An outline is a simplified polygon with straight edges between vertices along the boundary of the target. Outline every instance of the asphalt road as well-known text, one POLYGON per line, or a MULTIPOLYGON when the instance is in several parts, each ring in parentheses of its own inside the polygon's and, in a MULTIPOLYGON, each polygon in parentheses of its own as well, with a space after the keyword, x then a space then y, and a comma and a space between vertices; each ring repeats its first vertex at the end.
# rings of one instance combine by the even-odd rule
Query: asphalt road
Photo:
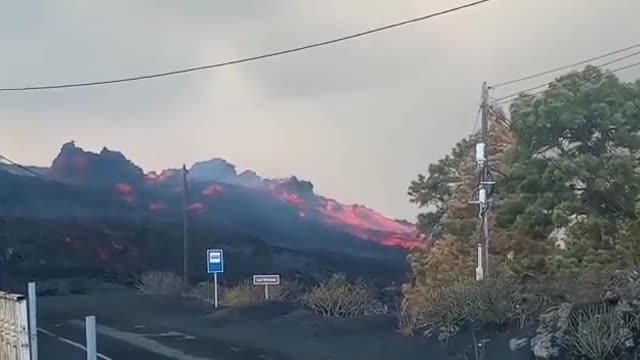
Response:
MULTIPOLYGON (((430 359, 441 360, 460 359, 459 354, 451 354, 434 339, 409 338, 399 335, 394 328, 396 321, 394 316, 346 319, 324 318, 289 304, 272 303, 246 308, 213 309, 211 305, 193 299, 150 296, 133 293, 118 293, 105 295, 85 295, 54 297, 42 297, 38 299, 38 326, 56 336, 40 333, 40 359, 64 360, 83 359, 84 351, 65 340, 84 345, 84 317, 91 315, 96 316, 98 337, 97 342, 98 352, 103 355, 102 360, 156 359, 203 360, 385 360, 391 359, 416 360, 430 359)), ((463 350, 474 340, 464 338, 457 347, 463 350)), ((508 345, 501 342, 495 345, 510 353, 508 345)), ((491 356, 497 360, 511 357, 491 356)))
MULTIPOLYGON (((38 335, 39 354, 39 358, 44 360, 53 359, 78 360, 86 360, 85 336, 84 331, 81 327, 65 324, 56 327, 51 331, 41 328, 38 335)), ((127 343, 119 341, 108 336, 97 334, 98 359, 103 360, 135 360, 139 359, 160 360, 169 360, 172 359, 154 352, 145 350, 127 343)))
MULTIPOLYGON (((91 314, 97 319, 97 346, 100 360, 308 360, 387 360, 391 359, 414 360, 450 360, 463 358, 465 352, 472 347, 478 334, 464 333, 444 347, 435 337, 425 338, 400 336, 395 329, 396 320, 394 315, 346 319, 320 317, 291 304, 270 303, 244 308, 213 309, 211 305, 193 299, 150 296, 132 292, 118 292, 105 294, 38 297, 38 325, 42 330, 39 334, 39 360, 63 360, 86 359, 84 319, 91 314)), ((497 337, 493 334, 486 335, 492 339, 487 346, 487 359, 530 359, 530 351, 526 350, 520 354, 513 353, 508 346, 512 338, 529 338, 535 334, 535 327, 506 332, 497 337)))
POLYGON ((189 333, 189 327, 207 320, 206 316, 212 313, 213 309, 196 301, 190 301, 122 294, 114 296, 98 297, 73 296, 65 297, 41 297, 38 301, 38 326, 41 330, 38 337, 40 359, 65 360, 86 359, 85 342, 84 317, 90 315, 96 316, 97 324, 97 347, 100 360, 173 360, 292 360, 292 358, 269 350, 256 348, 244 342, 217 338, 209 335, 209 331, 199 331, 196 335, 189 333))

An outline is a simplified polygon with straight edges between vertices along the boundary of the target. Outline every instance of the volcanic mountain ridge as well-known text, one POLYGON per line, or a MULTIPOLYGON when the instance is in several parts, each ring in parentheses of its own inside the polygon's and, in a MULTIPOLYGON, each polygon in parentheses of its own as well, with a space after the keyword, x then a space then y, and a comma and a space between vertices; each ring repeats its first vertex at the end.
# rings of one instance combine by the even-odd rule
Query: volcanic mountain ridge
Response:
MULTIPOLYGON (((237 174, 236 166, 223 159, 216 158, 196 163, 187 170, 191 218, 195 224, 213 224, 245 229, 249 232, 257 232, 262 237, 278 238, 277 243, 299 248, 305 241, 324 243, 321 248, 338 248, 342 245, 341 241, 368 243, 402 249, 427 246, 428 239, 419 235, 414 225, 408 222, 390 219, 362 205, 345 205, 315 193, 311 182, 292 177, 283 179, 266 179, 249 170, 237 174)), ((181 169, 166 169, 159 172, 146 173, 121 153, 104 148, 98 153, 88 152, 71 142, 63 145, 61 151, 48 168, 30 168, 47 177, 73 186, 113 195, 118 205, 152 217, 179 217, 182 208, 184 191, 181 169)), ((20 175, 30 175, 22 170, 5 166, 0 169, 20 175)))

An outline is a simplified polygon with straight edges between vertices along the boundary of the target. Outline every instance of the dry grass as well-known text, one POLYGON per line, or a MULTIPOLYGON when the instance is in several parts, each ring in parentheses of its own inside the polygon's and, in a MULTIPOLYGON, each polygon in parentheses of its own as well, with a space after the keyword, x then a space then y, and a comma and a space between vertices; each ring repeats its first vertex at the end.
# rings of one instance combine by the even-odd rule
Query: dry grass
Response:
POLYGON ((186 289, 183 279, 174 273, 168 272, 148 272, 143 274, 138 289, 144 293, 160 295, 181 296, 186 289))
POLYGON ((334 317, 351 317, 361 315, 369 315, 382 313, 386 313, 386 307, 379 302, 374 296, 371 290, 364 284, 360 282, 350 283, 343 275, 335 275, 330 280, 326 281, 315 287, 301 297, 301 302, 308 308, 320 315, 334 317))
POLYGON ((186 295, 190 297, 196 298, 208 303, 213 304, 215 303, 215 287, 213 283, 209 282, 202 282, 197 285, 189 290, 186 295))
MULTIPOLYGON (((252 280, 245 280, 245 281, 235 286, 224 288, 220 291, 222 296, 221 301, 225 306, 235 307, 242 306, 248 306, 264 302, 266 301, 264 287, 262 286, 254 286, 252 280)), ((287 301, 293 299, 299 288, 298 284, 282 281, 280 285, 274 286, 269 286, 269 301, 287 301)))
POLYGON ((498 327, 508 324, 516 324, 521 326, 535 319, 543 309, 546 304, 545 298, 537 295, 524 293, 522 288, 511 276, 499 276, 480 283, 470 280, 458 282, 449 286, 430 289, 420 288, 407 289, 404 299, 398 313, 398 325, 401 332, 408 335, 429 334, 436 329, 444 339, 456 333, 464 325, 469 324, 479 327, 485 326, 498 327))

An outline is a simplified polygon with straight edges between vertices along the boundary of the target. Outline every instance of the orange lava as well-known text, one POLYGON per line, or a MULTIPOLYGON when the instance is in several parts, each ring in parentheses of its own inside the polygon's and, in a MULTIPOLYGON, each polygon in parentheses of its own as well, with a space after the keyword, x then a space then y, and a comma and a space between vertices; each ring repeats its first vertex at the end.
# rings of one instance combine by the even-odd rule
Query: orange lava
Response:
POLYGON ((206 207, 204 204, 197 202, 192 204, 189 207, 190 211, 196 214, 200 214, 204 212, 206 208, 206 207))
POLYGON ((123 183, 119 183, 115 185, 116 189, 120 196, 120 198, 129 203, 134 203, 135 201, 135 194, 133 186, 131 184, 123 183))
POLYGON ((224 187, 218 184, 213 184, 208 186, 203 190, 202 194, 209 197, 213 197, 224 192, 224 187))
POLYGON ((302 207, 306 204, 305 203, 304 199, 295 194, 291 194, 284 191, 281 195, 284 200, 290 204, 295 206, 298 207, 302 207))
POLYGON ((333 200, 328 200, 325 205, 320 211, 326 216, 326 221, 332 224, 345 226, 354 233, 364 238, 368 238, 367 233, 375 231, 387 234, 385 238, 379 240, 382 244, 396 247, 411 248, 424 245, 424 240, 419 237, 417 230, 414 226, 404 224, 390 219, 372 210, 362 206, 355 205, 345 206, 338 203, 333 200))
POLYGON ((164 170, 159 174, 155 172, 152 172, 145 174, 145 182, 149 184, 155 184, 153 185, 161 184, 165 182, 171 177, 176 174, 177 174, 177 170, 164 170))
POLYGON ((313 205, 308 203, 300 195, 279 189, 280 182, 271 183, 269 190, 276 197, 296 208, 299 209, 299 217, 303 218, 307 216, 308 211, 317 211, 322 214, 325 222, 335 227, 341 228, 365 240, 376 241, 384 245, 395 247, 411 248, 428 246, 426 240, 421 238, 415 226, 390 219, 372 210, 360 205, 352 205, 346 206, 330 199, 326 200, 323 205, 313 205))
POLYGON ((132 194, 134 191, 133 186, 129 184, 123 183, 118 183, 117 185, 116 183, 116 188, 120 194, 132 194))
POLYGON ((168 209, 168 205, 164 202, 156 201, 157 202, 153 202, 148 205, 148 208, 150 211, 157 212, 163 211, 168 209))

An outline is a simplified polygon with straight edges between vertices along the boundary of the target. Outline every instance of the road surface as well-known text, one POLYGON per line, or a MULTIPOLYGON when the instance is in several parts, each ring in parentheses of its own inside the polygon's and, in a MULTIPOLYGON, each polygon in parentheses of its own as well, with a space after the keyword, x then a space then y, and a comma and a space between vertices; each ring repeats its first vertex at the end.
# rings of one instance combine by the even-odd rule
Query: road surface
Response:
MULTIPOLYGON (((143 295, 131 292, 125 293, 42 297, 38 299, 39 327, 57 336, 79 344, 85 344, 83 322, 85 316, 95 316, 97 324, 97 347, 104 360, 154 359, 183 360, 350 360, 358 359, 377 360, 401 359, 406 360, 448 360, 459 359, 459 354, 451 354, 433 337, 427 339, 400 336, 395 329, 397 319, 393 316, 340 319, 320 317, 291 304, 271 303, 244 308, 215 309, 210 305, 194 299, 143 295)), ((43 333, 40 336, 42 360, 84 359, 82 349, 43 333)), ((463 350, 474 340, 464 337, 455 347, 463 350)), ((501 351, 509 352, 508 340, 494 344, 501 351)), ((499 354, 494 359, 510 358, 499 354)))
MULTIPOLYGON (((40 328, 38 336, 39 354, 39 358, 44 360, 51 359, 80 360, 86 360, 85 336, 84 331, 81 327, 74 326, 68 324, 56 326, 52 331, 40 328)), ((132 345, 98 333, 97 338, 97 343, 99 347, 98 360, 135 360, 139 359, 158 360, 172 360, 170 358, 151 351, 148 351, 132 345)))
POLYGON ((128 295, 117 295, 104 298, 79 296, 59 297, 40 297, 38 305, 38 326, 40 330, 38 337, 40 359, 62 359, 67 360, 86 359, 84 317, 90 315, 96 316, 97 326, 97 347, 100 360, 251 360, 293 360, 289 357, 268 350, 256 348, 246 343, 216 338, 209 335, 209 331, 200 331, 195 335, 187 332, 190 325, 206 322, 206 316, 213 312, 212 308, 199 302, 128 295))

